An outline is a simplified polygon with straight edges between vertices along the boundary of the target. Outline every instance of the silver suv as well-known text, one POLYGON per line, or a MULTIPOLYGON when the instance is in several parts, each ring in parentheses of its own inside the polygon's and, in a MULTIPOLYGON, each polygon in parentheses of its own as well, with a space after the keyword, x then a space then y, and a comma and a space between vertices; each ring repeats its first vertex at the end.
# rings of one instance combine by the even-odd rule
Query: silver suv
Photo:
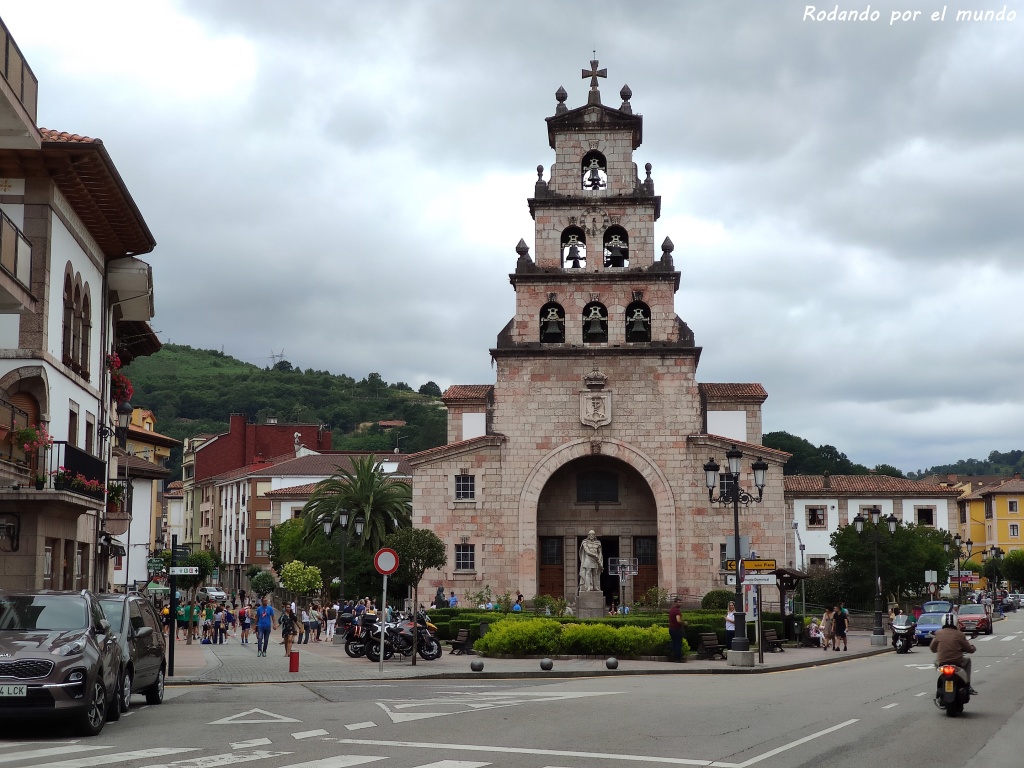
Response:
POLYGON ((116 698, 119 669, 122 665, 122 655, 116 637, 95 596, 87 590, 79 592, 42 591, 0 591, 0 722, 7 723, 16 718, 58 717, 70 720, 80 735, 95 736, 101 732, 107 720, 119 720, 121 713, 116 698))

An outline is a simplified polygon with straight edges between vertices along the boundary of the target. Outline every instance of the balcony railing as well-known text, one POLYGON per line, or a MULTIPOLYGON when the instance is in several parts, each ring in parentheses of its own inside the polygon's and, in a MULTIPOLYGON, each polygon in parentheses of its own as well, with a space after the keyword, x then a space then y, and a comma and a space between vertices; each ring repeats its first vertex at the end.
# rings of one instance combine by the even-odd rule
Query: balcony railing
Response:
POLYGON ((0 212, 0 267, 20 283, 23 288, 27 291, 31 289, 31 244, 21 231, 7 215, 0 212))
POLYGON ((106 463, 86 452, 64 441, 55 441, 48 450, 40 451, 38 473, 48 479, 48 488, 67 491, 102 501, 105 493, 106 477, 106 463))
POLYGON ((37 108, 38 82, 5 24, 0 20, 0 71, 28 114, 34 124, 37 119, 37 108))

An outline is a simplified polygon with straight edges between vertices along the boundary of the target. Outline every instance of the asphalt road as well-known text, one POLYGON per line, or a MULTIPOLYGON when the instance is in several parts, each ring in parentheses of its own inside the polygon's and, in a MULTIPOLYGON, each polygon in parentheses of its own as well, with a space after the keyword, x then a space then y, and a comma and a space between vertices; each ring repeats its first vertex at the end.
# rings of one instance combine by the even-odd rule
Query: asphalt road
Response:
POLYGON ((762 675, 653 676, 520 680, 425 680, 348 683, 198 686, 171 689, 163 706, 146 706, 139 697, 128 715, 93 739, 78 739, 51 727, 22 728, 0 744, 1 768, 82 768, 111 765, 154 768, 214 768, 235 763, 252 763, 254 768, 333 768, 377 764, 384 768, 572 768, 672 765, 859 768, 863 766, 1015 768, 1024 764, 1024 614, 997 623, 995 635, 976 640, 974 683, 979 692, 960 719, 949 718, 931 703, 936 676, 926 647, 904 656, 888 654, 820 667, 762 675))

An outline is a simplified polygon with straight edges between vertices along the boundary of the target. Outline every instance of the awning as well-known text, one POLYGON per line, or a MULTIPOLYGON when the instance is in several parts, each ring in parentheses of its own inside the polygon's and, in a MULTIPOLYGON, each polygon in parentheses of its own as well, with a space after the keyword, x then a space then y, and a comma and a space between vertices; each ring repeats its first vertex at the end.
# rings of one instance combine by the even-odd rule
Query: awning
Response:
POLYGON ((165 585, 155 582, 151 582, 146 586, 145 591, 150 594, 169 594, 169 587, 165 585))
POLYGON ((108 545, 109 549, 109 553, 111 557, 122 556, 126 554, 126 546, 121 540, 113 536, 110 536, 108 545))

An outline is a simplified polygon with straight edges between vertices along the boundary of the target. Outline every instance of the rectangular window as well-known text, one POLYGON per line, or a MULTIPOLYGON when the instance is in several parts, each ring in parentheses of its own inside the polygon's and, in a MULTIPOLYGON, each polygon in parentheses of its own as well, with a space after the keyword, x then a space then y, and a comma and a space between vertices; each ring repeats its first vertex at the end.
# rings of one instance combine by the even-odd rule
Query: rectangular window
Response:
POLYGON ((826 509, 823 507, 808 507, 806 511, 807 513, 807 528, 826 528, 826 509))
POLYGON ((563 552, 564 548, 563 539, 558 537, 541 537, 540 541, 541 549, 541 565, 563 565, 563 552))
POLYGON ((993 519, 993 496, 986 496, 984 502, 985 515, 985 519, 993 519))
POLYGON ((456 500, 471 500, 475 499, 475 476, 468 474, 455 475, 455 496, 456 500))
POLYGON ((726 570, 727 554, 727 544, 723 543, 719 545, 719 554, 720 570, 726 570))
POLYGON ((475 571, 475 545, 471 544, 457 544, 455 547, 455 571, 475 571))
POLYGON ((78 412, 75 410, 69 410, 68 435, 68 443, 76 447, 78 446, 78 435, 79 431, 78 412))
POLYGON ((619 502, 618 485, 618 475, 614 472, 599 470, 582 471, 577 474, 577 503, 593 503, 597 502, 614 503, 619 502))
POLYGON ((967 506, 965 502, 959 502, 959 521, 961 525, 965 525, 967 521, 967 506))
POLYGON ((637 558, 638 565, 651 566, 657 564, 657 541, 656 537, 634 537, 634 552, 637 558))
POLYGON ((826 568, 828 564, 828 558, 823 556, 808 556, 808 568, 826 568))
POLYGON ((917 519, 917 523, 919 526, 934 527, 935 511, 934 507, 916 507, 915 510, 917 519))
POLYGON ((1009 524, 1009 534, 1011 538, 1019 538, 1019 524, 1009 524))
POLYGON ((1018 513, 1018 502, 1016 499, 1008 500, 1008 511, 1011 513, 1018 513))

